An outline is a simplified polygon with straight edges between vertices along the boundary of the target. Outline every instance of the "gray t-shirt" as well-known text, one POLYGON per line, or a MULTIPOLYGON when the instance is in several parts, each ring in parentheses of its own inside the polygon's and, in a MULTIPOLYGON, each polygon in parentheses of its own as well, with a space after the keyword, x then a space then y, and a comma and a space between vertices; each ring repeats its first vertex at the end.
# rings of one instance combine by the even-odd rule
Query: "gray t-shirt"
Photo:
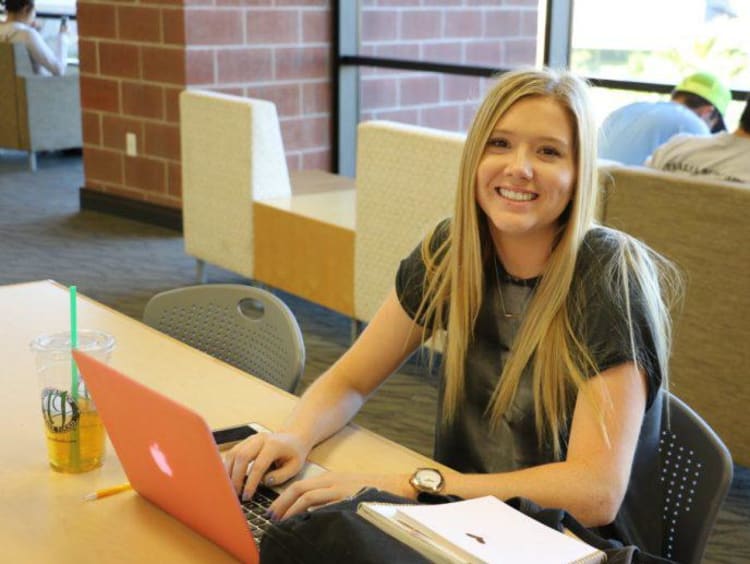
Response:
MULTIPOLYGON (((487 408, 521 322, 521 316, 509 318, 503 314, 523 312, 539 280, 518 280, 501 270, 496 274, 491 257, 484 269, 484 295, 475 327, 474 338, 469 344, 465 365, 465 396, 463 405, 450 425, 443 424, 441 417, 444 379, 441 379, 434 456, 440 462, 464 473, 488 473, 513 471, 554 461, 551 445, 539 445, 536 433, 530 369, 526 370, 510 409, 496 429, 491 429, 487 408)), ((588 231, 578 256, 569 303, 571 312, 580 311, 583 315, 571 320, 578 334, 587 346, 600 371, 631 360, 632 355, 627 318, 622 299, 616 292, 617 283, 602 272, 619 245, 614 231, 600 226, 588 231)), ((662 380, 652 336, 640 297, 631 290, 631 301, 636 359, 648 376, 647 414, 641 435, 647 445, 639 450, 653 453, 661 419, 661 401, 655 402, 662 380)), ((402 307, 414 319, 422 298, 425 267, 418 246, 400 265, 396 279, 396 290, 402 307)), ((430 247, 436 248, 446 235, 447 220, 437 231, 430 247)), ((612 534, 629 540, 632 536, 621 530, 612 534)), ((642 474, 642 464, 636 459, 634 474, 642 474)), ((567 437, 562 436, 562 445, 566 444, 567 437)))
POLYGON ((675 136, 670 141, 658 148, 647 162, 647 166, 665 171, 720 180, 750 184, 750 138, 723 132, 709 137, 686 135, 675 136))

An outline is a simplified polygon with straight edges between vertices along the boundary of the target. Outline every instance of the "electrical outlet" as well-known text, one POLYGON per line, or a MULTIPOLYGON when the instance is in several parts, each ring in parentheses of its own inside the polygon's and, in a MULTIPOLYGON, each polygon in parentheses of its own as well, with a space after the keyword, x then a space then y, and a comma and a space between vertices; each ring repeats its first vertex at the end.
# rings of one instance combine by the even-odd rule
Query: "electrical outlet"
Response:
POLYGON ((126 133, 126 156, 137 156, 137 138, 135 133, 126 133))

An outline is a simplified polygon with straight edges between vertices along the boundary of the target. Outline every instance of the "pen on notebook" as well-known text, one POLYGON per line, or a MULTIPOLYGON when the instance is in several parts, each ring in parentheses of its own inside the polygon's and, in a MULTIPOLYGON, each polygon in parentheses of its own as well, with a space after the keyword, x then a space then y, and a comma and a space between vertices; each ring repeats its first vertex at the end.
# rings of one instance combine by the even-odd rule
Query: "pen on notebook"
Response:
POLYGON ((124 483, 119 485, 106 488, 98 490, 85 496, 84 495, 84 500, 89 501, 97 500, 106 497, 120 493, 132 489, 131 483, 124 483))

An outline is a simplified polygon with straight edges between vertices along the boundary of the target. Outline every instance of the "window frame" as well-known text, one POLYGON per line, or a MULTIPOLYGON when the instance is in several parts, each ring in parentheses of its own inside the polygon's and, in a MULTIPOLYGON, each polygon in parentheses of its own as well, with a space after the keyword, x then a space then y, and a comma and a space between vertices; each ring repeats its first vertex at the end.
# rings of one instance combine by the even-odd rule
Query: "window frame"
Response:
MULTIPOLYGON (((332 94, 331 98, 332 132, 332 171, 354 177, 356 165, 356 134, 360 111, 359 88, 359 67, 364 66, 487 78, 507 72, 508 68, 444 63, 358 55, 360 28, 360 3, 349 0, 333 0, 332 5, 332 94)), ((573 0, 539 0, 540 16, 544 18, 544 32, 538 52, 542 54, 540 64, 557 68, 569 68, 572 40, 573 0)), ((584 77, 594 87, 662 94, 668 94, 674 89, 674 84, 645 82, 584 77)), ((732 90, 732 99, 742 101, 747 99, 748 91, 732 90)))

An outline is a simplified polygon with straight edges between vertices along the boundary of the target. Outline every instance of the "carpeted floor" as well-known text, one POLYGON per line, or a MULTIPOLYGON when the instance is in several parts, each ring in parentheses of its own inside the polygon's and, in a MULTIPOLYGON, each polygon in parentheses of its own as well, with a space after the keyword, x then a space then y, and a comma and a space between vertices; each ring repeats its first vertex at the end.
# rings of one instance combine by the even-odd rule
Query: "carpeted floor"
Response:
MULTIPOLYGON (((78 190, 83 180, 80 156, 49 155, 39 158, 39 172, 32 174, 26 170, 26 159, 22 153, 0 152, 0 285, 49 278, 64 284, 76 284, 82 293, 135 318, 140 318, 147 300, 159 291, 195 283, 194 261, 184 254, 181 236, 174 231, 93 212, 78 210, 78 190)), ((409 362, 382 387, 357 417, 356 422, 425 454, 431 454, 436 395, 436 383, 417 362, 409 362)), ((290 295, 278 292, 300 321, 306 345, 307 363, 300 392, 345 350, 349 342, 350 324, 347 318, 290 295)), ((714 563, 750 562, 750 469, 736 466, 733 484, 708 546, 705 562, 714 563)), ((250 282, 230 272, 208 267, 209 282, 244 283, 250 282)))

